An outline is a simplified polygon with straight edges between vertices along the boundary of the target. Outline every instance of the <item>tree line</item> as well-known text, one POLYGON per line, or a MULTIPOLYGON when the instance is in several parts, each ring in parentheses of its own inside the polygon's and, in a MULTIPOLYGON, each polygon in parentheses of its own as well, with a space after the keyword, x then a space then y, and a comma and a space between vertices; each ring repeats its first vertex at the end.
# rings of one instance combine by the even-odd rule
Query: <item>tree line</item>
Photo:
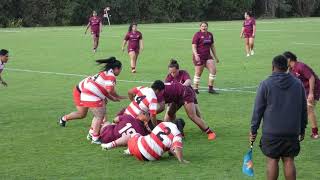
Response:
POLYGON ((224 20, 243 19, 243 13, 246 11, 252 11, 256 18, 274 18, 320 16, 320 0, 1 0, 0 5, 0 27, 18 27, 23 26, 27 27, 42 26, 52 26, 81 25, 86 24, 93 10, 97 11, 99 15, 103 16, 103 9, 107 6, 111 8, 110 12, 111 16, 110 19, 113 24, 129 23, 133 21, 140 23, 180 22, 190 21, 211 20, 224 20))

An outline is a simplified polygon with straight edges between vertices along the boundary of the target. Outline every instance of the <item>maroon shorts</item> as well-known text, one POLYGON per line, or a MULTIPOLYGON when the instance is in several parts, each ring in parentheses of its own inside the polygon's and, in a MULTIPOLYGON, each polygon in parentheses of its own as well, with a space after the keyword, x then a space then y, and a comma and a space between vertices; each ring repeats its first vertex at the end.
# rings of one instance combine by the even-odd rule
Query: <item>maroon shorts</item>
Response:
POLYGON ((100 34, 101 33, 97 32, 92 31, 91 34, 98 38, 100 37, 100 34))
POLYGON ((128 48, 128 53, 132 52, 133 51, 137 54, 139 54, 139 49, 137 48, 128 48))
POLYGON ((253 32, 244 32, 244 38, 255 38, 253 36, 253 32))
POLYGON ((195 103, 195 101, 197 102, 195 93, 193 89, 194 88, 187 86, 189 87, 186 87, 184 92, 183 99, 183 104, 188 103, 186 104, 191 103, 195 103))
POLYGON ((80 97, 81 93, 80 90, 76 89, 78 88, 76 86, 73 90, 73 96, 74 104, 77 106, 83 106, 83 102, 82 104, 80 97))
POLYGON ((199 55, 200 57, 200 61, 196 61, 194 54, 193 57, 193 62, 195 66, 200 66, 205 65, 208 60, 212 59, 214 58, 210 55, 212 54, 208 54, 204 55, 199 55))
POLYGON ((115 125, 108 125, 104 127, 101 134, 100 135, 100 136, 102 143, 108 143, 113 141, 117 139, 116 138, 113 133, 113 129, 115 128, 115 125))

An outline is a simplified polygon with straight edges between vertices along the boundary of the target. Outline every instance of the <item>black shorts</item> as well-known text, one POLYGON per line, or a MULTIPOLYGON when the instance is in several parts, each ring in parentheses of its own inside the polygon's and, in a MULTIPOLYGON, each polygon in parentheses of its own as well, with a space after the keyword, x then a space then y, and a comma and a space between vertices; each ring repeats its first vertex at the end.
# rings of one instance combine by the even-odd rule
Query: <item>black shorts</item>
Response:
POLYGON ((275 159, 279 159, 281 157, 294 157, 298 155, 300 151, 300 143, 297 136, 297 138, 290 138, 270 137, 263 137, 263 135, 260 141, 260 148, 264 155, 271 158, 275 159))

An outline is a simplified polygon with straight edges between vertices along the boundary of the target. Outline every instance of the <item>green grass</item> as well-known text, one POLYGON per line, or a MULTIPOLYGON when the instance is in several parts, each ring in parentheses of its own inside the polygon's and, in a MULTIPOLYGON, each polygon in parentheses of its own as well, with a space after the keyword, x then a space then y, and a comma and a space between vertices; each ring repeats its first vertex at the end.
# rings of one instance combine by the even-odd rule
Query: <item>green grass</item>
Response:
MULTIPOLYGON (((85 137, 92 118, 91 113, 86 119, 68 123, 68 128, 59 128, 55 122, 61 115, 74 110, 72 98, 72 89, 83 77, 69 76, 14 71, 7 68, 2 75, 9 85, 7 88, 0 87, 0 158, 0 179, 228 179, 252 179, 244 176, 241 172, 242 158, 248 147, 248 133, 255 93, 246 92, 223 92, 215 97, 203 92, 198 96, 201 109, 207 123, 217 131, 217 141, 208 142, 205 135, 187 118, 183 110, 177 114, 186 120, 186 136, 184 151, 185 158, 192 162, 187 165, 179 164, 175 159, 166 156, 159 162, 140 162, 131 157, 122 156, 122 148, 104 152, 98 146, 89 144, 85 137)), ((110 56, 115 56, 123 61, 124 67, 118 79, 150 81, 164 78, 167 72, 167 63, 171 57, 178 58, 181 68, 189 71, 192 76, 194 72, 191 59, 191 39, 198 27, 198 23, 180 23, 178 24, 160 24, 140 25, 139 28, 143 34, 146 48, 139 58, 138 73, 133 75, 130 72, 129 62, 127 54, 121 52, 122 39, 127 29, 127 25, 120 25, 104 28, 98 53, 94 55, 91 51, 91 39, 89 35, 84 36, 84 27, 27 28, 15 29, 0 29, 1 48, 10 49, 10 61, 6 67, 10 68, 89 75, 97 72, 99 68, 94 63, 95 59, 110 56)), ((273 57, 287 50, 293 51, 320 75, 319 56, 320 58, 320 18, 301 19, 257 20, 256 55, 249 58, 245 57, 243 42, 239 37, 242 21, 224 22, 209 22, 209 30, 215 34, 217 52, 221 62, 218 66, 218 73, 216 84, 218 88, 239 88, 247 86, 256 86, 271 73, 271 61, 273 57)), ((320 178, 320 141, 313 141, 306 136, 300 155, 296 159, 298 179, 312 180, 320 178)), ((254 151, 255 179, 265 179, 265 159, 256 142, 254 151)), ((108 118, 113 118, 116 112, 129 103, 127 100, 119 103, 108 103, 108 118)), ((124 96, 128 89, 136 86, 149 84, 131 83, 118 81, 117 89, 124 96)), ((202 76, 201 85, 206 87, 207 71, 202 76)), ((241 90, 255 91, 255 87, 241 90)), ((284 179, 282 171, 279 179, 284 179)), ((320 115, 319 106, 316 113, 320 115)), ((306 134, 310 133, 309 127, 306 134)))

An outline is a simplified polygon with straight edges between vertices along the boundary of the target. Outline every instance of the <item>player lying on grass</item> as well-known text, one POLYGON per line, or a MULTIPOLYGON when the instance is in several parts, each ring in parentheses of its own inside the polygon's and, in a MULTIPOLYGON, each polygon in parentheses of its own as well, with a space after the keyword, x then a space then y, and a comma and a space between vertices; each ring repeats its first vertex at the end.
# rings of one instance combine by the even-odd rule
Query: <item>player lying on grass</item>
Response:
POLYGON ((165 152, 170 152, 177 158, 179 162, 183 163, 187 163, 189 162, 183 159, 183 149, 182 136, 175 123, 167 122, 162 122, 156 126, 149 135, 143 136, 139 134, 127 134, 116 140, 106 144, 102 144, 101 147, 106 150, 109 149, 120 146, 127 146, 128 147, 124 152, 129 155, 131 155, 142 161, 147 161, 160 160, 162 156, 165 152))
POLYGON ((146 135, 150 133, 149 132, 146 128, 148 124, 149 118, 149 117, 148 113, 142 111, 138 114, 137 118, 133 118, 132 116, 128 115, 123 115, 119 116, 119 122, 115 124, 111 124, 110 122, 105 122, 102 126, 100 133, 100 138, 102 143, 108 143, 116 140, 122 136, 131 134, 138 133, 142 135, 146 135))
POLYGON ((122 63, 114 57, 110 57, 112 58, 97 60, 96 62, 99 64, 104 64, 103 70, 94 76, 90 76, 81 81, 73 90, 73 96, 77 111, 65 115, 59 119, 60 126, 65 127, 67 121, 78 119, 82 119, 86 117, 89 109, 91 110, 94 116, 91 127, 88 134, 88 139, 92 139, 92 143, 100 144, 99 135, 100 128, 104 118, 106 117, 106 107, 107 99, 110 99, 112 101, 119 101, 126 98, 117 94, 115 89, 116 81, 116 77, 120 74, 122 67, 122 63))
POLYGON ((198 125, 200 129, 208 135, 208 139, 210 140, 214 140, 216 136, 216 135, 199 115, 197 115, 196 104, 195 106, 196 100, 196 98, 194 90, 189 86, 185 86, 178 82, 173 82, 171 83, 165 83, 165 88, 163 94, 159 95, 158 101, 160 104, 160 109, 164 109, 165 104, 170 104, 165 116, 166 117, 165 121, 171 121, 175 119, 176 119, 176 113, 183 105, 184 107, 186 112, 188 116, 194 123, 198 125))

